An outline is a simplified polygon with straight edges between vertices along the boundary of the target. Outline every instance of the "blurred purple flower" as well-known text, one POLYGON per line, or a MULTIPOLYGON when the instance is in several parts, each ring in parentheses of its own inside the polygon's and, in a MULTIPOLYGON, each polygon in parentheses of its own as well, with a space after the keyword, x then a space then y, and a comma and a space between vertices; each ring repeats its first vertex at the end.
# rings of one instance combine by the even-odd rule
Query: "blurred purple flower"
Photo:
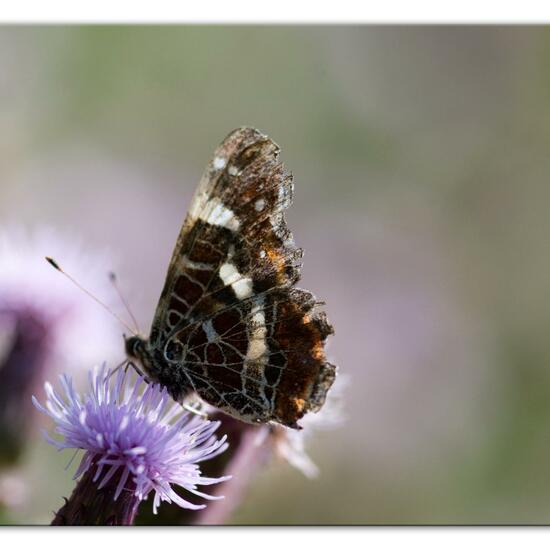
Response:
POLYGON ((12 471, 0 473, 0 513, 3 507, 11 511, 23 512, 27 502, 31 493, 31 485, 28 480, 18 472, 12 471))
MULTIPOLYGON (((111 377, 112 371, 103 367, 89 374, 90 391, 83 398, 74 390, 71 379, 65 375, 60 377, 65 397, 60 396, 49 383, 45 384, 47 399, 44 408, 33 395, 33 402, 40 411, 50 416, 58 424, 54 432, 62 436, 63 440, 56 440, 45 434, 48 441, 59 449, 74 448, 86 451, 74 478, 94 472, 92 479, 98 491, 109 485, 114 488, 115 502, 124 490, 132 495, 136 503, 145 499, 154 491, 153 509, 154 513, 161 501, 173 502, 182 507, 196 510, 206 507, 188 502, 175 492, 171 485, 179 485, 192 494, 208 499, 224 498, 211 496, 198 491, 197 486, 219 483, 229 477, 211 478, 201 476, 198 463, 215 457, 227 448, 226 437, 218 439, 213 435, 220 424, 186 412, 179 404, 173 402, 166 390, 157 385, 149 384, 141 377, 126 373, 120 369, 116 375, 111 377)), ((80 497, 74 494, 71 499, 80 497)))
MULTIPOLYGON (((63 364, 62 359, 70 356, 76 364, 97 354, 99 348, 104 357, 114 346, 116 333, 103 314, 99 320, 97 308, 86 296, 82 296, 47 265, 43 258, 45 251, 54 252, 66 257, 73 266, 79 265, 86 274, 95 273, 101 263, 97 255, 84 256, 78 252, 78 247, 47 229, 30 233, 16 227, 9 230, 0 228, 0 463, 3 467, 15 465, 22 453, 35 417, 30 400, 30 396, 44 377, 44 371, 53 365, 63 364), (95 271, 90 272, 90 264, 95 264, 95 271)), ((103 280, 108 280, 103 272, 103 280)))
POLYGON ((253 482, 257 474, 267 465, 272 454, 273 449, 271 445, 264 444, 266 439, 263 434, 271 430, 267 424, 257 425, 245 423, 218 411, 213 413, 213 417, 220 419, 224 432, 228 434, 230 449, 218 460, 208 464, 211 475, 231 474, 232 482, 227 488, 226 494, 228 498, 223 501, 215 502, 199 514, 193 515, 186 513, 180 514, 179 523, 184 524, 217 525, 225 524, 245 498, 248 488, 253 482))
POLYGON ((43 259, 50 255, 60 260, 69 272, 77 275, 80 282, 109 304, 118 307, 118 300, 107 275, 113 266, 105 254, 84 249, 74 238, 70 238, 48 227, 32 230, 21 227, 0 228, 0 327, 7 333, 21 315, 32 317, 46 327, 48 334, 50 356, 55 354, 55 364, 70 360, 71 365, 97 363, 111 353, 117 353, 120 349, 120 331, 117 323, 82 292, 71 285, 43 259))

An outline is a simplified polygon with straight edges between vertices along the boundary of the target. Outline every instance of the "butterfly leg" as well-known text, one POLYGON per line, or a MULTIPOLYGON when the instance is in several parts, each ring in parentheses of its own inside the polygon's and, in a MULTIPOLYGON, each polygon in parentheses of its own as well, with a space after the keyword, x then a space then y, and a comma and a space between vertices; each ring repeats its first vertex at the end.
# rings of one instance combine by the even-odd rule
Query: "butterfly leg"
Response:
POLYGON ((151 381, 144 373, 137 364, 132 361, 128 361, 127 365, 126 366, 126 370, 130 367, 132 367, 137 374, 142 377, 148 383, 152 382, 151 381))
POLYGON ((108 374, 107 379, 107 380, 111 378, 119 369, 124 367, 126 372, 128 368, 128 363, 129 363, 128 359, 126 359, 120 363, 108 374))

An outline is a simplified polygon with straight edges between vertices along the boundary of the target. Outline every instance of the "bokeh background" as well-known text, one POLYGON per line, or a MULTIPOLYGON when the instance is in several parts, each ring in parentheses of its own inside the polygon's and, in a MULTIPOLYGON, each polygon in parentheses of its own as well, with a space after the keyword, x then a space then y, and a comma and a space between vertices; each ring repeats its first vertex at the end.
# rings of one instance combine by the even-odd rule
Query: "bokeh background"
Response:
MULTIPOLYGON (((546 523, 550 522, 550 31, 544 27, 287 27, 251 26, 65 27, 0 27, 0 218, 2 226, 53 230, 107 256, 142 327, 148 330, 175 239, 197 182, 215 146, 233 128, 247 124, 261 129, 281 145, 286 166, 294 173, 297 192, 286 219, 305 252, 302 285, 323 299, 336 332, 329 345, 329 356, 352 381, 345 390, 345 422, 338 428, 317 433, 309 449, 322 474, 312 482, 285 463, 273 463, 258 477, 231 521, 245 524, 546 523)), ((64 471, 71 452, 59 454, 42 440, 37 428, 50 426, 45 417, 36 420, 37 427, 18 466, 22 496, 6 517, 12 523, 48 523, 72 488, 75 465, 64 471)), ((113 351, 112 342, 74 341, 93 350, 97 361, 123 359, 121 327, 111 325, 119 350, 113 351)), ((75 356, 73 371, 85 373, 91 365, 75 356)), ((49 267, 39 257, 34 271, 39 279, 49 267)), ((77 261, 71 274, 86 281, 77 261)))

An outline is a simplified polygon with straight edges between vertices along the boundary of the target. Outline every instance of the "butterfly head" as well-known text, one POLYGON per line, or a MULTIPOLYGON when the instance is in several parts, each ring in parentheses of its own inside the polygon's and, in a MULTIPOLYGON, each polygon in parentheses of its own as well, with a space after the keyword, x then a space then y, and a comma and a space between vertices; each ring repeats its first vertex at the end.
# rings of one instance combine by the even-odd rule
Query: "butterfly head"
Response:
POLYGON ((148 379, 155 382, 159 382, 159 373, 161 369, 161 365, 156 361, 150 348, 149 341, 141 336, 137 335, 134 335, 129 338, 125 337, 125 349, 128 359, 136 365, 141 373, 147 376, 148 379))
POLYGON ((146 345, 147 341, 139 336, 132 336, 128 338, 125 337, 125 349, 127 356, 131 359, 136 359, 142 362, 142 358, 146 355, 147 351, 146 345))
POLYGON ((181 403, 185 396, 190 392, 190 388, 182 384, 178 370, 167 368, 167 364, 151 346, 148 340, 138 335, 124 338, 125 342, 125 350, 128 358, 138 372, 146 377, 147 380, 153 383, 159 383, 167 388, 174 400, 181 403))

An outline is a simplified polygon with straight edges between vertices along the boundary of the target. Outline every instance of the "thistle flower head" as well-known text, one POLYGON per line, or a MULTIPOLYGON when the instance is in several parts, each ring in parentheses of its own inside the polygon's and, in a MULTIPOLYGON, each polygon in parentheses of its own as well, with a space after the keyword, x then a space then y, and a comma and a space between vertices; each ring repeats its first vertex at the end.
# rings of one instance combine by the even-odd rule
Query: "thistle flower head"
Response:
POLYGON ((45 408, 33 397, 34 404, 42 412, 50 416, 58 424, 54 432, 63 437, 60 441, 45 434, 48 441, 59 449, 71 448, 85 450, 74 479, 95 467, 94 481, 99 489, 118 478, 114 499, 124 490, 131 489, 139 500, 145 500, 154 491, 153 509, 155 513, 161 501, 173 502, 184 508, 199 509, 205 506, 190 503, 174 491, 171 485, 179 485, 192 494, 208 499, 216 498, 198 491, 197 486, 217 483, 229 478, 208 478, 202 476, 198 463, 216 456, 227 448, 226 437, 219 439, 213 434, 220 424, 189 413, 171 399, 165 388, 146 383, 144 379, 120 369, 115 376, 105 366, 90 373, 88 393, 82 397, 74 390, 71 379, 65 375, 60 377, 65 396, 60 395, 49 383, 44 384, 47 397, 45 408))

